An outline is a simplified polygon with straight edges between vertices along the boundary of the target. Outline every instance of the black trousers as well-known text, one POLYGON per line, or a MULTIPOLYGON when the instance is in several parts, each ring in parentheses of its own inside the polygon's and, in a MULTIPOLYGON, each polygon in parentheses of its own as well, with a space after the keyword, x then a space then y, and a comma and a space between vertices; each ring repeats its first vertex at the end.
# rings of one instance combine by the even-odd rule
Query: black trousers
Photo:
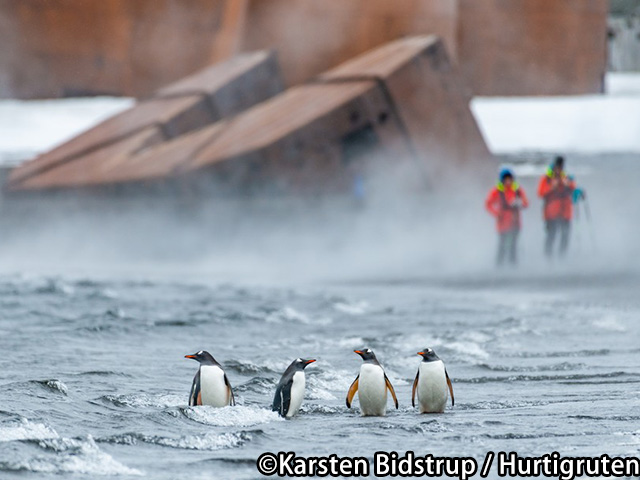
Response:
POLYGON ((560 237, 559 244, 559 250, 558 252, 560 256, 564 256, 567 250, 569 241, 570 223, 568 220, 562 219, 554 219, 552 220, 546 220, 545 255, 550 258, 553 254, 555 239, 558 235, 560 237))
POLYGON ((497 261, 498 266, 502 265, 507 259, 512 264, 517 264, 517 242, 519 233, 519 229, 516 228, 506 232, 500 233, 499 238, 497 261))

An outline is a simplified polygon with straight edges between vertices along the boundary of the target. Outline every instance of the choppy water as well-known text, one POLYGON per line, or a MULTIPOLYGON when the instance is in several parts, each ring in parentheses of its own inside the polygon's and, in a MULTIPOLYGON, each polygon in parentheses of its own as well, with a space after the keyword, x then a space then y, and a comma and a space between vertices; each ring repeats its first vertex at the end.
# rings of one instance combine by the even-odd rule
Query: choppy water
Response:
POLYGON ((267 288, 160 281, 126 281, 15 276, 0 277, 0 478, 13 479, 113 476, 124 478, 259 478, 254 461, 264 451, 293 450, 302 455, 372 455, 377 449, 481 457, 489 450, 538 455, 556 450, 565 455, 638 455, 640 448, 640 350, 636 329, 640 313, 637 276, 619 275, 594 280, 564 277, 528 279, 508 278, 399 282, 354 283, 283 288, 267 288), (383 418, 362 418, 344 405, 344 396, 361 363, 352 350, 366 345, 376 351, 399 395, 400 409, 383 418), (445 361, 454 383, 457 404, 444 415, 420 416, 410 406, 411 383, 420 359, 414 352, 431 345, 445 361), (189 387, 198 364, 182 357, 200 349, 208 349, 225 367, 240 405, 223 409, 187 406, 189 387), (268 409, 278 377, 297 355, 319 359, 307 369, 307 398, 299 417, 285 422, 268 409))

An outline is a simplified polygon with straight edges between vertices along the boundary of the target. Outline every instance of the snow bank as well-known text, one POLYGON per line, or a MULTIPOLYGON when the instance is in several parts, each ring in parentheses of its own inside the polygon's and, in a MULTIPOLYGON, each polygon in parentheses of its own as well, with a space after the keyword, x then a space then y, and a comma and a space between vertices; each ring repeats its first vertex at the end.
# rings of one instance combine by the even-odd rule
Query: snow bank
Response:
MULTIPOLYGON (((481 97, 474 99, 471 106, 485 138, 494 153, 517 153, 531 151, 597 153, 640 152, 640 74, 624 73, 610 73, 606 78, 607 95, 567 97, 481 97)), ((130 98, 97 97, 89 98, 26 101, 0 100, 0 165, 17 164, 53 147, 132 105, 134 101, 130 98)))
POLYGON ((129 98, 102 97, 22 101, 18 100, 0 100, 0 164, 13 164, 22 162, 67 140, 107 118, 131 106, 135 102, 129 98))
POLYGON ((609 74, 607 80, 608 93, 604 95, 566 97, 479 97, 472 100, 472 109, 490 149, 495 153, 514 153, 530 151, 595 153, 619 153, 640 152, 640 75, 622 74, 609 74))

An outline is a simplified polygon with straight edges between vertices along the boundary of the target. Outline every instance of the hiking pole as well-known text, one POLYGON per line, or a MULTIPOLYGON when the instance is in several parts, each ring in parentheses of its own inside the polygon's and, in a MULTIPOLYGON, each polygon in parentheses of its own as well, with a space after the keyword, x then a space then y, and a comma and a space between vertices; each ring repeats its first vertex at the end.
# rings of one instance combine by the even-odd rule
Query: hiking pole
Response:
POLYGON ((597 250, 596 238, 595 237, 595 232, 591 218, 591 213, 589 205, 587 200, 586 195, 583 195, 582 199, 583 207, 584 205, 585 216, 587 220, 589 232, 590 232, 590 236, 593 252, 597 250))

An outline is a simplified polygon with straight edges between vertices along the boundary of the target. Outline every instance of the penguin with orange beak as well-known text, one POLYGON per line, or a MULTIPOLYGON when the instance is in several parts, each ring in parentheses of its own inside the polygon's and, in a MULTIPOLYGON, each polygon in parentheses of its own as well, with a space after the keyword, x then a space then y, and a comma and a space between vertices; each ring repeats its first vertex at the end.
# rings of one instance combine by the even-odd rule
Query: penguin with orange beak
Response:
POLYGON ((200 366, 194 378, 189 399, 189 406, 207 405, 215 407, 235 406, 235 398, 229 381, 222 367, 208 351, 200 351, 191 355, 185 355, 185 358, 193 359, 199 362, 200 366))
POLYGON ((387 376, 372 350, 367 348, 363 350, 355 350, 354 352, 362 357, 363 363, 360 368, 360 372, 350 387, 347 395, 346 402, 347 407, 351 408, 352 401, 356 393, 358 393, 361 412, 362 416, 383 416, 386 414, 387 402, 387 389, 391 393, 397 410, 398 408, 398 402, 394 389, 387 376))
POLYGON ((283 374, 277 386, 272 406, 272 410, 277 412, 283 417, 290 418, 296 415, 303 401, 306 381, 304 370, 308 365, 316 361, 315 359, 308 359, 297 358, 289 366, 283 374))
POLYGON ((452 384, 443 362, 431 348, 426 348, 417 354, 423 357, 414 381, 412 391, 412 404, 415 408, 415 398, 417 394, 420 413, 443 413, 447 402, 448 392, 451 396, 452 407, 455 403, 452 384))

